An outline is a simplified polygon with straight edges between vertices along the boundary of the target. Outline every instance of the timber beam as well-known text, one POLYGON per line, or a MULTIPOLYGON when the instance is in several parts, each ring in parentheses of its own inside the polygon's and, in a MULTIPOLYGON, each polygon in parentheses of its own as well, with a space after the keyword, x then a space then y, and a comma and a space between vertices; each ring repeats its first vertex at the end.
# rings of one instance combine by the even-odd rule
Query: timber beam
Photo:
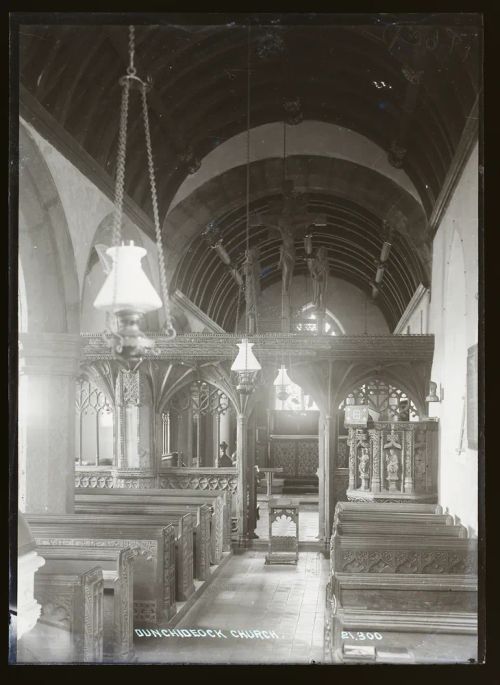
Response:
MULTIPOLYGON (((251 336, 251 340, 254 344, 254 351, 260 361, 275 361, 279 355, 298 361, 332 360, 379 361, 431 362, 433 357, 434 343, 434 335, 397 335, 375 336, 366 335, 352 336, 347 335, 339 336, 300 334, 267 333, 251 336)), ((147 359, 166 360, 220 362, 234 359, 237 351, 236 344, 241 341, 241 336, 223 333, 192 333, 179 335, 172 341, 157 333, 147 333, 156 342, 157 354, 148 354, 147 359)), ((109 360, 113 355, 100 334, 87 334, 82 334, 82 353, 84 361, 109 360)))

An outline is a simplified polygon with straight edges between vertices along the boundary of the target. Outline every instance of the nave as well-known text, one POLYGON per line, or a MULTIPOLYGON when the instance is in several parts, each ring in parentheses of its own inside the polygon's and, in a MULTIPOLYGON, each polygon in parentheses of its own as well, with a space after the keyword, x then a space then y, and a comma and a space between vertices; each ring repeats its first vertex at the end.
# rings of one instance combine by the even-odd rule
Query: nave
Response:
POLYGON ((13 162, 13 230, 19 243, 17 278, 18 349, 11 349, 13 369, 18 364, 15 446, 18 458, 12 474, 11 517, 18 520, 17 591, 11 598, 11 658, 18 664, 202 663, 461 663, 481 660, 478 606, 478 569, 482 568, 481 468, 484 458, 481 406, 481 198, 483 165, 480 135, 482 34, 481 15, 437 13, 429 15, 283 15, 277 22, 264 12, 225 21, 220 15, 125 15, 116 25, 90 13, 80 25, 69 16, 16 17, 12 31, 19 54, 16 132, 19 155, 13 162), (171 630, 207 631, 207 635, 176 638, 171 630), (261 631, 261 637, 234 636, 231 631, 261 631), (210 637, 209 629, 231 637, 210 637))
POLYGON ((250 550, 232 557, 196 604, 174 628, 181 629, 220 629, 225 637, 135 637, 135 645, 138 662, 157 663, 282 664, 289 663, 323 663, 325 592, 328 576, 328 562, 320 552, 301 552, 297 566, 265 566, 265 552, 250 550), (251 631, 266 631, 268 638, 235 637, 239 630, 249 635, 251 631))

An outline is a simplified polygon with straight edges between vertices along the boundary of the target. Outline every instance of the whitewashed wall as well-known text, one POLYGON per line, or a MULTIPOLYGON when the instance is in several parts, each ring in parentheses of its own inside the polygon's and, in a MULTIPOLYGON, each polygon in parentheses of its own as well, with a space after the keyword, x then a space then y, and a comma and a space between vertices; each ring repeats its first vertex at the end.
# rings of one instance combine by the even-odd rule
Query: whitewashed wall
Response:
POLYGON ((467 352, 478 340, 478 150, 476 146, 467 163, 434 240, 433 253, 432 287, 429 320, 429 332, 435 334, 435 350, 431 379, 442 386, 444 397, 442 403, 430 403, 430 415, 440 417, 439 502, 462 522, 473 534, 477 534, 478 455, 477 450, 468 448, 467 433, 466 398, 467 352), (461 436, 463 424, 463 440, 461 445, 461 436))

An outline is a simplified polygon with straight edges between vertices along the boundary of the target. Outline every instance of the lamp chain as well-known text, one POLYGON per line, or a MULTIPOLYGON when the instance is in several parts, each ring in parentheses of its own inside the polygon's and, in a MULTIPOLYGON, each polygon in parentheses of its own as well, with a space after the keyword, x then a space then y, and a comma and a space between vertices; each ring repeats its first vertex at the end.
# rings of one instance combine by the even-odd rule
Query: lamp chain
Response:
POLYGON ((126 157, 127 130, 128 118, 129 92, 130 87, 128 79, 122 80, 122 92, 119 131, 118 151, 117 156, 117 167, 115 183, 115 192, 113 221, 112 238, 114 246, 119 246, 121 238, 121 229, 123 209, 124 186, 126 157))
POLYGON ((130 76, 136 76, 136 70, 134 62, 135 52, 135 29, 132 24, 129 28, 129 65, 127 69, 127 74, 130 76))
POLYGON ((160 279, 166 319, 166 334, 174 339, 176 333, 173 324, 170 308, 166 271, 159 216, 158 204, 154 168, 147 103, 146 90, 146 84, 143 82, 141 91, 142 99, 142 105, 145 133, 149 175, 155 230, 159 263, 160 279))
POLYGON ((240 305, 242 294, 242 285, 239 285, 238 291, 237 302, 236 318, 235 327, 235 334, 239 333, 238 332, 239 321, 240 313, 240 305))

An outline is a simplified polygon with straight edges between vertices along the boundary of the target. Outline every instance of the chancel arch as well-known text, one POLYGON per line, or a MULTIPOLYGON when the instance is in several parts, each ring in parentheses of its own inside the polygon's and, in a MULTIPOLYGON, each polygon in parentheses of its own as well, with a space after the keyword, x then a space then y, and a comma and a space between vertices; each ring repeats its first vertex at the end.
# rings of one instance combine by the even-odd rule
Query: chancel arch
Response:
POLYGON ((25 319, 29 332, 79 333, 80 328, 79 305, 79 287, 73 248, 61 199, 49 169, 36 143, 26 128, 20 124, 19 131, 19 172, 20 176, 19 189, 19 249, 25 296, 25 319), (51 308, 45 307, 44 302, 51 302, 51 308))

